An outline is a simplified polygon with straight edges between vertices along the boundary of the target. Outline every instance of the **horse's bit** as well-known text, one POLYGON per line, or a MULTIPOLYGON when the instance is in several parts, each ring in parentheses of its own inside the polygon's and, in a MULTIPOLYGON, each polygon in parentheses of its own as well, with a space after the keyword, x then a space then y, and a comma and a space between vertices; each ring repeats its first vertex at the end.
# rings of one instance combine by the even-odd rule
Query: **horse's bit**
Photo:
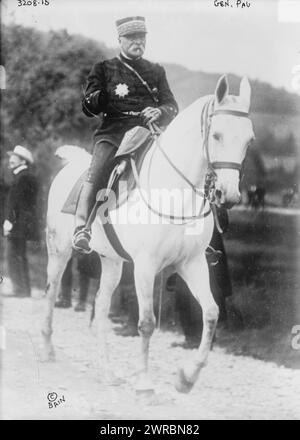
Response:
MULTIPOLYGON (((201 132, 204 139, 203 147, 205 152, 208 163, 208 170, 205 177, 204 192, 195 186, 171 160, 167 154, 162 148, 159 142, 158 137, 162 132, 158 126, 154 123, 149 123, 148 125, 152 135, 155 140, 157 146, 168 162, 171 166, 188 184, 196 194, 202 196, 204 200, 201 211, 203 211, 206 199, 208 201, 213 211, 217 227, 219 232, 223 232, 218 221, 215 208, 215 183, 217 179, 216 169, 231 169, 238 170, 241 174, 242 165, 236 162, 222 161, 217 161, 211 162, 209 152, 208 143, 212 117, 223 114, 225 114, 240 117, 249 117, 249 113, 241 111, 226 109, 220 109, 214 110, 214 97, 203 106, 201 117, 201 132), (209 111, 212 106, 210 114, 209 111)), ((201 212, 193 216, 177 217, 163 214, 153 209, 146 200, 144 200, 148 207, 157 214, 162 217, 167 217, 171 220, 194 220, 197 218, 205 217, 211 212, 211 208, 206 213, 201 212)), ((131 158, 131 163, 135 179, 138 187, 140 188, 138 175, 133 158, 131 158)))
POLYGON ((210 204, 215 204, 215 183, 217 179, 216 169, 231 169, 238 170, 240 174, 242 169, 242 164, 236 162, 224 161, 219 161, 211 162, 208 145, 212 117, 222 114, 225 115, 231 115, 239 117, 249 117, 249 113, 241 111, 225 109, 220 109, 214 110, 214 98, 213 100, 208 101, 203 108, 201 116, 201 132, 204 139, 204 148, 206 156, 208 163, 208 170, 206 174, 205 181, 204 191, 206 199, 208 200, 210 204), (212 108, 212 112, 208 114, 210 105, 212 108))

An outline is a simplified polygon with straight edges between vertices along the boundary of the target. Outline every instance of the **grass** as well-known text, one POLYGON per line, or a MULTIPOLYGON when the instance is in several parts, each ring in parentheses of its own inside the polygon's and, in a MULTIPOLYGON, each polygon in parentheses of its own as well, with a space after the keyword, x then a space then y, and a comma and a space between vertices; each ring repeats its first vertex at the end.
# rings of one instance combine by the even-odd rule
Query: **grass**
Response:
POLYGON ((291 343, 293 326, 300 324, 299 265, 299 222, 296 215, 289 216, 270 213, 263 211, 231 211, 230 216, 231 227, 225 238, 225 244, 229 260, 229 265, 232 278, 234 294, 227 301, 229 316, 229 327, 218 336, 218 342, 234 353, 251 355, 262 359, 269 360, 291 367, 300 367, 300 352, 292 348, 291 343))

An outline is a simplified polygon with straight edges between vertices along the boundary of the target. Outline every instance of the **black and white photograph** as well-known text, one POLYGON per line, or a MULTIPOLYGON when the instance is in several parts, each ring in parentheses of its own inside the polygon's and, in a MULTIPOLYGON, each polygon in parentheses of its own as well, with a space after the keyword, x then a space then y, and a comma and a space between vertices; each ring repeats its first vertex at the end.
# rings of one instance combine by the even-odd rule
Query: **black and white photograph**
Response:
POLYGON ((1 0, 0 115, 1 119, 0 214, 0 420, 79 420, 99 422, 98 435, 201 435, 204 420, 300 420, 300 192, 300 0, 1 0), (133 422, 145 423, 139 430, 133 422))

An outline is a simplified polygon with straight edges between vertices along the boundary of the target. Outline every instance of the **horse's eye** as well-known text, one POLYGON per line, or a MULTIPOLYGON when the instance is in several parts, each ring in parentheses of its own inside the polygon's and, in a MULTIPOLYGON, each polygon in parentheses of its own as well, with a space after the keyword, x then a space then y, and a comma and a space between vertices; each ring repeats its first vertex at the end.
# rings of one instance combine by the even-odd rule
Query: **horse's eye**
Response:
POLYGON ((218 141, 220 141, 221 137, 221 134, 216 132, 214 132, 212 136, 213 138, 214 139, 218 141))

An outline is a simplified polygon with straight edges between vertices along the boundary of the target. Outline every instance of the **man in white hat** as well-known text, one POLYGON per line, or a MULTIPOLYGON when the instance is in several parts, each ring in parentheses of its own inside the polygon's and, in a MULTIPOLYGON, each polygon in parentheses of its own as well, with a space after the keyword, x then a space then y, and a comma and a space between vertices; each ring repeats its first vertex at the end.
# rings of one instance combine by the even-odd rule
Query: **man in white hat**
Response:
POLYGON ((12 282, 13 288, 13 295, 21 297, 27 297, 31 294, 26 247, 27 240, 38 241, 38 221, 36 211, 38 185, 36 178, 30 170, 30 166, 34 161, 32 154, 27 148, 17 145, 13 151, 8 151, 9 159, 9 166, 13 175, 13 182, 9 190, 7 207, 5 219, 3 226, 3 233, 7 240, 7 259, 9 276, 12 282))
POLYGON ((95 195, 99 186, 105 185, 113 158, 126 132, 134 127, 140 126, 147 127, 148 122, 155 122, 159 127, 167 126, 178 113, 178 105, 169 87, 164 68, 160 65, 149 61, 143 58, 145 48, 147 31, 144 17, 138 16, 122 18, 116 22, 120 52, 118 56, 111 59, 98 62, 94 65, 88 77, 87 86, 82 103, 83 111, 89 118, 103 113, 103 123, 96 129, 94 137, 94 150, 92 160, 86 180, 83 184, 79 199, 75 219, 76 227, 73 239, 73 248, 81 252, 89 252, 90 231, 85 228, 88 217, 95 200, 95 195))

